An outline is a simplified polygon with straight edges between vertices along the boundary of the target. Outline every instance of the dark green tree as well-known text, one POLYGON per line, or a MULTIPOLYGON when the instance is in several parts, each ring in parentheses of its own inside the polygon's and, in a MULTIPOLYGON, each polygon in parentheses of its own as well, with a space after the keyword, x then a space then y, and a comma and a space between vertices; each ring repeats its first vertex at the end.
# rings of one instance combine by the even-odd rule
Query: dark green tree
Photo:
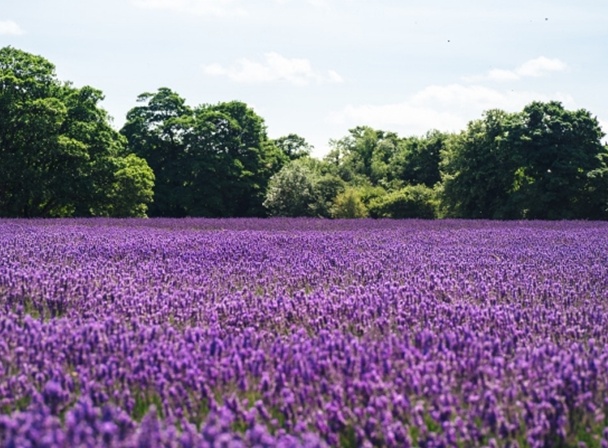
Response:
POLYGON ((236 169, 231 178, 226 178, 226 188, 233 187, 234 194, 224 200, 235 205, 231 216, 264 216, 266 212, 263 203, 270 178, 281 169, 288 159, 267 135, 266 127, 263 119, 244 103, 239 101, 233 101, 209 105, 200 106, 201 111, 209 111, 223 114, 232 124, 232 132, 228 135, 232 142, 225 146, 229 161, 236 169))
POLYGON ((84 216, 110 216, 120 203, 120 216, 143 216, 152 196, 150 186, 153 181, 152 171, 146 169, 144 161, 126 153, 124 139, 111 127, 108 115, 98 104, 104 98, 100 91, 91 87, 76 88, 57 79, 54 65, 43 58, 10 47, 0 48, 0 215, 19 217, 84 216), (142 191, 127 191, 123 188, 116 188, 116 184, 129 185, 142 191), (136 175, 139 180, 127 179, 129 175, 136 175))
POLYGON ((559 102, 533 102, 520 113, 508 113, 497 110, 487 112, 482 119, 471 122, 465 131, 448 141, 447 149, 443 152, 443 204, 447 216, 471 218, 529 219, 597 219, 606 217, 606 147, 600 142, 603 136, 597 120, 586 110, 567 111, 559 102))
POLYGON ((591 171, 588 174, 591 186, 589 193, 594 199, 594 204, 597 204, 595 210, 596 210, 598 219, 608 219, 608 145, 604 145, 604 150, 600 156, 601 164, 600 162, 601 167, 591 171))
POLYGON ((202 105, 191 110, 179 95, 167 88, 160 88, 156 94, 145 93, 138 100, 144 104, 129 111, 126 123, 122 130, 134 152, 147 160, 156 175, 155 204, 151 211, 154 216, 262 216, 266 213, 262 205, 269 178, 287 161, 287 157, 268 139, 263 119, 244 103, 235 101, 213 105, 202 105))
POLYGON ((293 133, 273 140, 274 143, 281 152, 287 156, 289 160, 294 160, 305 157, 310 157, 312 150, 315 148, 307 142, 303 137, 293 133))
POLYGON ((451 135, 434 130, 428 132, 424 137, 413 137, 405 138, 401 140, 396 151, 390 161, 390 167, 387 176, 391 181, 397 180, 406 185, 416 185, 420 184, 431 188, 441 181, 440 165, 441 161, 441 153, 445 148, 447 140, 451 135))
POLYGON ((185 104, 185 100, 168 88, 161 88, 155 94, 149 93, 141 94, 137 100, 141 105, 130 110, 127 114, 127 120, 121 132, 128 140, 129 149, 139 156, 145 159, 155 174, 154 201, 149 212, 151 216, 168 216, 181 217, 187 214, 186 204, 184 203, 186 174, 183 168, 188 166, 185 138, 186 134, 193 125, 193 111, 185 104))
POLYGON ((520 116, 499 110, 490 110, 485 113, 483 118, 469 123, 466 130, 448 140, 446 149, 443 154, 443 193, 442 202, 448 216, 463 218, 505 219, 518 217, 518 210, 514 209, 510 200, 515 178, 515 172, 521 164, 519 155, 515 152, 511 142, 513 137, 512 133, 518 126, 520 116))
POLYGON ((534 219, 568 219, 599 218, 605 215, 601 205, 605 198, 600 179, 590 173, 600 173, 606 166, 606 153, 601 141, 603 134, 597 120, 587 111, 583 109, 568 111, 558 102, 534 102, 525 107, 518 122, 519 128, 512 135, 512 145, 519 157, 521 164, 516 173, 516 183, 513 194, 513 200, 521 212, 522 217, 534 219))

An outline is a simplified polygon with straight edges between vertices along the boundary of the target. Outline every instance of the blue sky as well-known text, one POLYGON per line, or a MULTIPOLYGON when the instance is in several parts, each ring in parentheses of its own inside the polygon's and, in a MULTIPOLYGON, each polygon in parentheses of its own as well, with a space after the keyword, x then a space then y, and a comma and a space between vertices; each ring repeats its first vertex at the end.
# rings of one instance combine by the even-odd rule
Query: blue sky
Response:
POLYGON ((420 135, 431 129, 454 131, 465 129, 467 121, 480 118, 483 111, 494 107, 516 112, 533 100, 561 100, 567 108, 591 110, 608 132, 608 2, 595 0, 525 0, 430 0, 424 1, 384 0, 0 0, 0 46, 9 45, 45 57, 56 65, 58 78, 101 89, 106 97, 103 105, 113 117, 118 129, 139 94, 167 86, 183 96, 190 105, 235 100, 245 101, 265 119, 269 135, 274 138, 296 132, 315 146, 315 156, 327 153, 330 139, 340 139, 354 126, 363 125, 398 132, 401 136, 420 135))

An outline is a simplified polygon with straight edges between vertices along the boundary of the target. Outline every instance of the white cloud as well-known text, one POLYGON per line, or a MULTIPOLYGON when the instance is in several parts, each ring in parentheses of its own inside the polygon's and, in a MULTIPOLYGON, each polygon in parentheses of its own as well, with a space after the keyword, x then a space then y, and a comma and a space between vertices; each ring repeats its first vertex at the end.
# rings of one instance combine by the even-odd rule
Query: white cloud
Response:
POLYGON ((239 2, 234 0, 132 0, 133 5, 143 8, 165 10, 183 13, 201 15, 224 16, 242 15, 246 14, 246 10, 238 5, 239 2))
POLYGON ((516 68, 511 70, 501 69, 493 69, 483 75, 464 78, 465 81, 475 82, 483 80, 502 81, 513 81, 528 77, 541 77, 553 72, 558 72, 566 70, 567 66, 564 62, 556 58, 552 59, 543 56, 527 61, 516 68))
POLYGON ((337 72, 330 70, 323 72, 314 69, 308 59, 298 58, 287 58, 275 52, 269 52, 264 55, 264 62, 259 62, 244 58, 239 60, 231 66, 226 67, 218 63, 214 63, 203 66, 203 73, 212 76, 225 76, 236 82, 243 83, 260 83, 284 81, 297 85, 306 85, 312 82, 321 83, 340 83, 344 81, 337 72))
POLYGON ((508 81, 517 80, 521 77, 514 71, 507 70, 501 69, 493 69, 488 72, 486 78, 497 81, 508 81))
POLYGON ((540 77, 550 72, 556 72, 563 71, 568 67, 565 63, 558 59, 551 59, 544 57, 539 57, 539 58, 532 60, 526 62, 516 69, 516 74, 522 77, 540 77))
POLYGON ((341 83, 344 81, 342 77, 337 72, 333 70, 329 70, 328 73, 328 78, 330 82, 337 83, 341 83))
POLYGON ((0 21, 0 35, 21 35, 25 33, 17 23, 13 21, 8 20, 6 21, 0 21))
POLYGON ((365 125, 398 132, 408 135, 420 135, 431 129, 436 129, 453 132, 463 130, 469 121, 480 118, 483 112, 492 109, 501 109, 509 111, 518 111, 531 102, 537 100, 541 101, 560 100, 566 105, 575 103, 571 97, 558 92, 550 95, 528 91, 499 90, 477 85, 450 84, 429 86, 411 96, 404 101, 390 104, 348 106, 329 115, 328 120, 332 123, 350 127, 358 125, 365 125))

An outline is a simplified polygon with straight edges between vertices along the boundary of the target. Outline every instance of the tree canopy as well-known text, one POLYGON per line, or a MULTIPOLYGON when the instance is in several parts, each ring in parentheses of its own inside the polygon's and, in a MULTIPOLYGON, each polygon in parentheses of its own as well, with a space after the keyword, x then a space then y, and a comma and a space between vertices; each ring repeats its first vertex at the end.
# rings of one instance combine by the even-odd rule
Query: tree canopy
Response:
POLYGON ((261 216, 265 213, 262 205, 268 181, 289 158, 267 137, 264 120, 243 102, 233 101, 212 105, 206 104, 193 108, 186 105, 184 99, 168 88, 161 88, 155 93, 145 93, 139 96, 138 101, 143 104, 130 110, 127 115, 127 121, 121 132, 129 140, 129 149, 149 162, 156 175, 155 202, 150 211, 151 216, 205 216, 216 217, 239 216, 261 216))
POLYGON ((152 197, 153 172, 144 160, 128 153, 125 148, 125 139, 111 127, 107 113, 98 106, 103 97, 101 91, 88 86, 78 88, 57 79, 54 65, 43 58, 10 47, 0 48, 0 215, 11 217, 96 216, 143 216, 152 197))
POLYGON ((350 129, 345 137, 330 141, 331 150, 322 160, 312 157, 313 146, 295 132, 271 140, 264 119, 241 100, 189 106, 179 94, 167 87, 139 95, 120 132, 114 129, 106 111, 99 106, 105 95, 93 86, 77 87, 57 79, 54 65, 42 57, 6 46, 0 49, 0 217, 113 216, 204 217, 289 216, 401 218, 566 219, 608 219, 608 151, 598 119, 585 109, 567 110, 560 102, 532 102, 518 112, 490 109, 457 134, 431 130, 422 136, 407 136, 363 125, 350 129))
POLYGON ((451 139, 443 159, 443 202, 447 209, 447 215, 466 218, 531 219, 597 219, 606 217, 606 165, 608 150, 601 142, 603 136, 598 121, 586 110, 567 111, 560 102, 533 102, 518 113, 508 113, 498 110, 487 111, 482 119, 470 122, 465 131, 451 139))
POLYGON ((333 172, 331 165, 306 156, 294 159, 283 167, 280 171, 271 177, 266 194, 266 199, 263 205, 271 216, 295 216, 328 217, 332 216, 332 208, 338 196, 345 189, 345 182, 333 172))

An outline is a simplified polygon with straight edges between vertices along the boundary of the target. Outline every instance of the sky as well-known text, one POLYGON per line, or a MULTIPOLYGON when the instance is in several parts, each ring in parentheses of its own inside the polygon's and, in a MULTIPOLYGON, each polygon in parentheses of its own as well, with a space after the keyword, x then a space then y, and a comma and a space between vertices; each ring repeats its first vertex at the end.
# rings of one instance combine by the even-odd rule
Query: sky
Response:
POLYGON ((608 133, 608 2, 601 0, 372 0, 0 0, 0 47, 11 46, 43 57, 55 64, 58 78, 78 86, 90 85, 103 91, 105 98, 102 105, 109 113, 117 130, 124 124, 127 112, 138 105, 137 96, 167 86, 193 106, 236 100, 245 102, 264 118, 271 139, 296 132, 314 146, 313 155, 321 157, 331 149, 331 141, 345 137, 354 126, 365 125, 406 136, 420 136, 433 129, 451 132, 463 131, 469 121, 481 118, 484 111, 496 108, 514 112, 533 101, 559 100, 567 109, 586 109, 599 119, 604 131, 608 133))

